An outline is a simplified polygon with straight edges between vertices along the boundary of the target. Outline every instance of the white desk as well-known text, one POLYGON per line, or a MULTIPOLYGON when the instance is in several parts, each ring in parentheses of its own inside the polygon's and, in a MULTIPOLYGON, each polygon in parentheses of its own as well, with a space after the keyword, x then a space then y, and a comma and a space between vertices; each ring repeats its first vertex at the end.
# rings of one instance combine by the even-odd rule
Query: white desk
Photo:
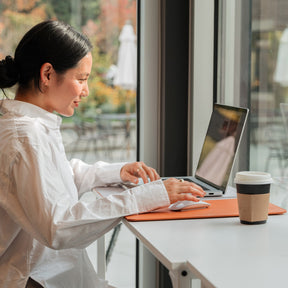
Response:
POLYGON ((200 233, 193 242, 202 250, 202 254, 196 251, 197 247, 191 247, 187 252, 188 266, 191 272, 201 279, 206 287, 237 288, 262 287, 260 288, 283 287, 288 287, 288 281, 287 275, 288 263, 288 215, 282 215, 278 216, 269 216, 268 222, 264 225, 250 226, 240 224, 238 218, 213 219, 206 221, 195 221, 190 227, 200 233), (203 245, 210 239, 215 246, 210 245, 203 245))
POLYGON ((287 273, 288 269, 288 215, 281 215, 277 216, 269 216, 268 223, 261 225, 242 225, 237 217, 228 218, 183 220, 140 222, 129 222, 125 220, 123 222, 160 262, 169 270, 173 280, 173 287, 191 287, 191 282, 188 278, 196 277, 201 280, 202 287, 236 288, 275 287, 279 286, 286 287, 288 283, 287 273), (182 276, 181 271, 188 271, 188 276, 182 276))
MULTIPOLYGON (((171 279, 172 279, 174 288, 178 287, 189 287, 186 282, 184 286, 183 286, 186 281, 188 277, 182 277, 181 275, 182 271, 188 271, 186 264, 189 251, 184 248, 188 241, 188 238, 193 238, 193 232, 189 229, 186 234, 185 230, 187 229, 186 223, 188 226, 190 221, 183 220, 161 221, 137 222, 129 222, 124 219, 123 222, 128 228, 153 255, 169 270, 171 279), (186 240, 181 239, 185 233, 186 237, 186 240)), ((141 283, 139 287, 145 287, 146 285, 141 283)), ((143 278, 150 278, 148 274, 143 278)), ((154 265, 151 263, 146 263, 146 265, 154 265)), ((193 241, 191 241, 190 248, 193 244, 193 241)))

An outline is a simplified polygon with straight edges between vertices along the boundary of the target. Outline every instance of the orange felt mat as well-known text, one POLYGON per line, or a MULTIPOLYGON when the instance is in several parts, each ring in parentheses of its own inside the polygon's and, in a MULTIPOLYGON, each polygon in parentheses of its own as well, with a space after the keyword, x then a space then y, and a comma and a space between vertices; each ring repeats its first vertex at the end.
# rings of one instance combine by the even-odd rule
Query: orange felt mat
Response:
MULTIPOLYGON (((178 211, 152 212, 145 213, 132 215, 125 217, 128 221, 150 221, 182 219, 205 218, 235 217, 239 216, 238 206, 237 199, 221 199, 217 200, 204 200, 211 204, 208 208, 194 209, 195 210, 178 211)), ((286 210, 271 203, 269 205, 269 215, 282 214, 286 213, 286 210)))

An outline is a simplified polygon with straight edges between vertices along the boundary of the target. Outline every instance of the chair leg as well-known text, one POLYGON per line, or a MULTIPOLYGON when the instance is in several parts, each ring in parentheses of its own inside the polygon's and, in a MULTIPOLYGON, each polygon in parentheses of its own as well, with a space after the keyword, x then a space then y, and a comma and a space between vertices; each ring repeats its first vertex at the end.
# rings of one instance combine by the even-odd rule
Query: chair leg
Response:
POLYGON ((120 230, 122 223, 118 224, 114 229, 106 252, 106 264, 107 266, 109 262, 115 245, 116 243, 117 238, 120 231, 120 230))

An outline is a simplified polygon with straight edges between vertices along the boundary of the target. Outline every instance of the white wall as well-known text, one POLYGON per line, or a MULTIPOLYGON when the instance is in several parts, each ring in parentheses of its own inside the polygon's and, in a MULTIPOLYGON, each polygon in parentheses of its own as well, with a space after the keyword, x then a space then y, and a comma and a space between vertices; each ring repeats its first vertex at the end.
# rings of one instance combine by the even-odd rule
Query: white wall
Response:
POLYGON ((159 1, 155 0, 146 0, 141 2, 141 29, 140 33, 141 37, 140 74, 140 98, 140 160, 153 167, 159 170, 157 158, 158 141, 159 141, 158 137, 159 133, 158 129, 159 93, 160 86, 159 75, 160 60, 159 59, 160 36, 159 31, 160 20, 159 13, 159 1))
POLYGON ((194 13, 194 23, 191 23, 194 28, 192 32, 194 35, 193 46, 190 50, 192 54, 191 61, 191 85, 190 120, 190 126, 189 128, 191 133, 190 146, 190 156, 191 160, 188 166, 190 170, 188 174, 193 174, 195 170, 201 151, 201 147, 203 143, 213 105, 213 57, 214 41, 213 37, 214 33, 214 0, 194 0, 194 8, 192 7, 191 13, 194 13))

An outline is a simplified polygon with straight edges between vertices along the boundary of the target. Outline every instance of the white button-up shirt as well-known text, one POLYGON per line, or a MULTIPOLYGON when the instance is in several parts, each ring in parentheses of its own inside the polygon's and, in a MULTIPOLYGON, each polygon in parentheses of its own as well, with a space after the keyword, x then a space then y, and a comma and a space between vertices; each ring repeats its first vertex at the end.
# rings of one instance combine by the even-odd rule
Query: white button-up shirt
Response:
POLYGON ((102 162, 97 162, 93 165, 89 165, 79 160, 74 159, 69 162, 66 158, 60 132, 61 118, 38 107, 31 104, 13 100, 2 100, 0 104, 2 116, 0 118, 0 288, 24 288, 29 276, 47 288, 57 287, 82 288, 107 287, 107 282, 98 278, 88 258, 85 248, 120 222, 122 216, 149 211, 158 207, 169 205, 169 199, 162 181, 157 181, 128 190, 120 194, 88 202, 79 200, 81 194, 90 190, 94 187, 117 182, 121 182, 120 170, 124 163, 109 164, 102 162))

